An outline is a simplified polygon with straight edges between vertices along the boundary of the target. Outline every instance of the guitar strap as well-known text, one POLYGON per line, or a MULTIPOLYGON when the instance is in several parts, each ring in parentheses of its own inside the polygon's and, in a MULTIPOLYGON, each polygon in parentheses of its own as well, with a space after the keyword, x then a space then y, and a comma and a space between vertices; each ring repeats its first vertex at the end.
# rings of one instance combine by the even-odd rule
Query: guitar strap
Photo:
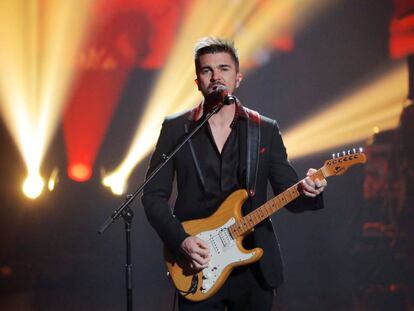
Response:
POLYGON ((253 197, 255 194, 256 185, 258 169, 259 161, 260 135, 260 116, 258 112, 245 108, 248 114, 247 131, 247 144, 246 179, 246 184, 248 192, 250 197, 253 197))

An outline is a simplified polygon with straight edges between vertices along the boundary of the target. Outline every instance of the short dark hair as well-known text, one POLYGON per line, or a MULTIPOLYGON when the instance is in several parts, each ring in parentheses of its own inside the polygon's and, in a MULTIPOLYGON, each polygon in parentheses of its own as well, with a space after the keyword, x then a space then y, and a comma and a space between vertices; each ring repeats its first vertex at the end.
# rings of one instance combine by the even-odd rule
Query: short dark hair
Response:
POLYGON ((205 54, 210 54, 224 52, 228 53, 234 61, 236 65, 236 71, 239 72, 239 59, 238 52, 234 45, 234 42, 231 40, 221 38, 209 37, 204 37, 199 40, 196 44, 194 50, 194 58, 196 70, 197 72, 198 66, 199 57, 205 54))

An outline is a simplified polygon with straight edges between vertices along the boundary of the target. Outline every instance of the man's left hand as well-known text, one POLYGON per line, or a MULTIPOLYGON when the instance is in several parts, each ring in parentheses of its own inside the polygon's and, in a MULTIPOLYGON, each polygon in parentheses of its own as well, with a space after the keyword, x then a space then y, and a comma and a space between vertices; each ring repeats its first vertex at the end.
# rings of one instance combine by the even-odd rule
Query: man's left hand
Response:
POLYGON ((311 168, 310 168, 307 173, 307 177, 305 178, 301 181, 302 189, 303 192, 306 196, 311 197, 315 197, 324 191, 325 187, 327 186, 327 182, 326 179, 321 180, 317 179, 314 181, 308 176, 310 176, 318 170, 311 168))

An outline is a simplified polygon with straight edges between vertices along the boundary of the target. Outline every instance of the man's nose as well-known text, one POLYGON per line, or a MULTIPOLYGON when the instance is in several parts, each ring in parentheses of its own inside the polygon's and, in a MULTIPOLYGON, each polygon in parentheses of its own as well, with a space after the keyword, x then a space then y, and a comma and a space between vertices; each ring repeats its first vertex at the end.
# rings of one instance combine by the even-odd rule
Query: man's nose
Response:
POLYGON ((215 81, 221 79, 221 77, 218 71, 214 70, 213 70, 211 78, 212 81, 215 81))

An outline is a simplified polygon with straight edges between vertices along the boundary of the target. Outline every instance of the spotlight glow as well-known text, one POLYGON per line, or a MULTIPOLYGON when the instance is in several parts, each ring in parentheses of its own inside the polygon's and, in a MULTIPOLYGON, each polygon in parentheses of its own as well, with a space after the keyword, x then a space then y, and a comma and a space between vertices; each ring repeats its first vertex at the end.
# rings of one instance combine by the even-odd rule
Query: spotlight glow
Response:
POLYGON ((54 190, 58 181, 58 170, 56 167, 52 172, 49 178, 48 185, 48 189, 51 193, 54 190))
MULTIPOLYGON (((32 186, 35 180, 39 181, 39 171, 46 150, 56 130, 65 101, 67 92, 74 77, 71 65, 74 61, 75 54, 86 32, 85 28, 90 0, 81 1, 63 0, 56 1, 22 0, 1 0, 0 5, 0 36, 1 40, 0 57, 0 110, 6 126, 15 142, 29 172, 29 180, 23 189, 40 189, 32 186)), ((28 190, 32 198, 37 191, 28 190)))
POLYGON ((29 175, 24 181, 22 189, 24 193, 28 198, 33 199, 37 198, 42 193, 44 186, 44 182, 41 176, 36 174, 32 174, 34 175, 29 175))
POLYGON ((103 179, 103 183, 105 186, 110 187, 112 192, 117 195, 121 195, 125 192, 126 188, 126 184, 125 182, 126 180, 125 175, 122 171, 118 171, 118 172, 108 176, 103 179))
POLYGON ((88 180, 89 180, 92 175, 92 170, 90 166, 82 163, 77 163, 70 166, 69 165, 68 172, 68 177, 69 177, 74 180, 80 182, 84 182, 88 180))
POLYGON ((125 187, 128 178, 134 168, 151 150, 155 144, 161 124, 165 116, 191 107, 201 98, 194 84, 193 44, 200 38, 206 36, 215 36, 233 38, 240 53, 242 67, 251 64, 257 53, 269 47, 276 38, 285 38, 287 33, 292 33, 307 22, 311 16, 335 1, 289 0, 235 1, 218 0, 214 1, 194 1, 189 10, 189 14, 185 17, 169 58, 148 100, 145 111, 137 129, 130 148, 125 158, 117 168, 105 178, 104 186, 119 189, 125 187), (112 176, 117 176, 117 178, 108 178, 112 176))

